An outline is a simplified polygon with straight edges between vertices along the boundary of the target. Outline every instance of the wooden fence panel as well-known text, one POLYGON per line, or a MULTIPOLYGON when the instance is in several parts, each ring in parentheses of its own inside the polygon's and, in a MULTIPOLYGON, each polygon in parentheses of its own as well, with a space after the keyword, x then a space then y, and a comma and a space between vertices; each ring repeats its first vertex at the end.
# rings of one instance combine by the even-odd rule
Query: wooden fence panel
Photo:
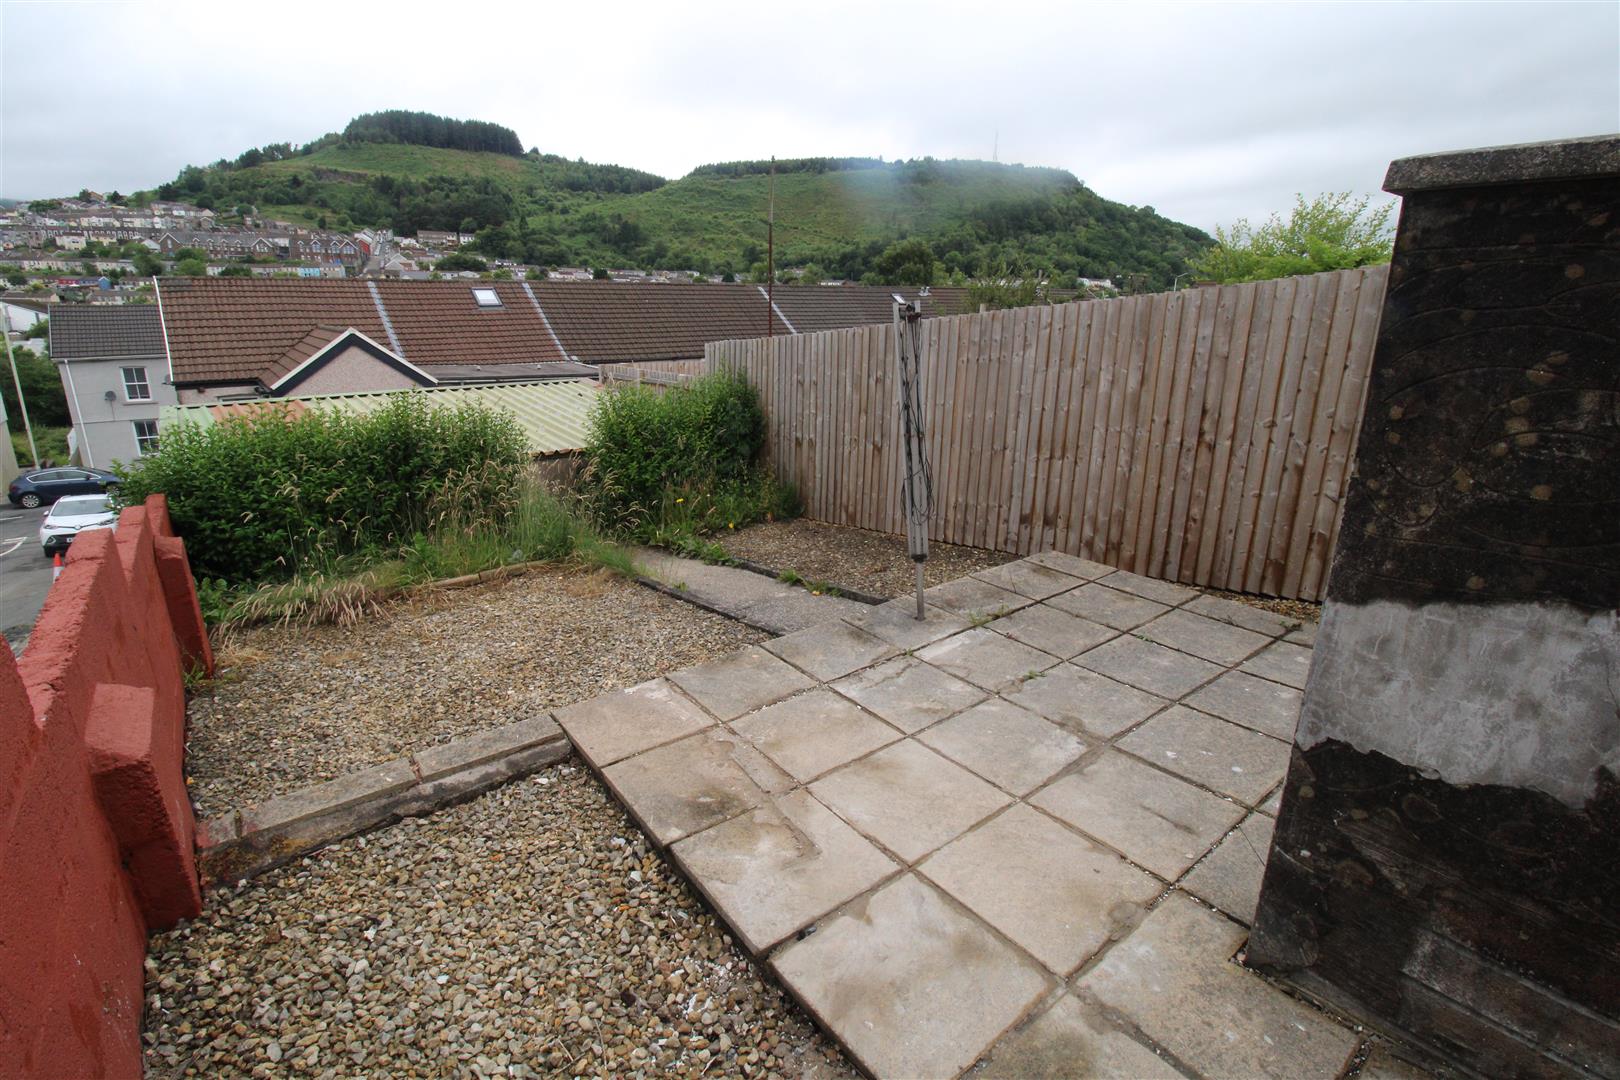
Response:
MULTIPOLYGON (((925 431, 935 486, 932 538, 1022 554, 1053 548, 1141 573, 1193 584, 1315 600, 1323 593, 1370 366, 1388 268, 1376 267, 1267 282, 931 319, 922 326, 925 431)), ((767 417, 767 457, 782 478, 797 485, 810 518, 888 532, 905 530, 899 495, 904 472, 892 327, 881 326, 710 344, 704 365, 740 371, 758 387, 767 417)))

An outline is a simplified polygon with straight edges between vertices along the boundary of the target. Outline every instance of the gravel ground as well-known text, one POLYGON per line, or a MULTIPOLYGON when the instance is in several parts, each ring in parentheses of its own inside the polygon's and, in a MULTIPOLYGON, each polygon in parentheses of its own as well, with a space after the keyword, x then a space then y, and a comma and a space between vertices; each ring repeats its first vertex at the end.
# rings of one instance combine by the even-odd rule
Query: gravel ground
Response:
POLYGON ((1249 594, 1219 590, 1210 590, 1211 595, 1243 603, 1298 622, 1311 624, 1320 623, 1322 604, 1314 602, 1263 597, 1249 594))
POLYGON ((341 843, 240 887, 210 893, 202 917, 150 940, 144 1040, 146 1076, 667 1076, 844 1078, 856 1075, 834 1047, 735 946, 674 869, 666 865, 585 768, 571 760, 464 805, 341 843))
MULTIPOLYGON (((734 555, 777 570, 794 570, 807 579, 841 585, 889 598, 911 593, 915 574, 907 557, 904 537, 799 519, 751 526, 720 538, 722 545, 734 555)), ((924 573, 928 586, 944 583, 985 568, 1015 560, 1017 555, 932 542, 924 573)), ((1241 602, 1302 622, 1313 623, 1320 621, 1321 604, 1271 598, 1233 592, 1211 591, 1215 595, 1241 602)))
MULTIPOLYGON (((906 537, 799 519, 758 524, 718 538, 724 547, 734 555, 779 571, 792 570, 808 580, 824 582, 890 598, 911 593, 915 582, 913 565, 906 554, 906 537)), ((986 568, 1015 560, 1018 556, 980 549, 931 542, 924 573, 927 586, 941 584, 986 568)))
POLYGON ((209 817, 481 729, 498 726, 725 654, 766 635, 603 572, 545 567, 505 582, 423 594, 351 627, 251 628, 221 645, 219 677, 190 700, 187 769, 199 817, 209 817))

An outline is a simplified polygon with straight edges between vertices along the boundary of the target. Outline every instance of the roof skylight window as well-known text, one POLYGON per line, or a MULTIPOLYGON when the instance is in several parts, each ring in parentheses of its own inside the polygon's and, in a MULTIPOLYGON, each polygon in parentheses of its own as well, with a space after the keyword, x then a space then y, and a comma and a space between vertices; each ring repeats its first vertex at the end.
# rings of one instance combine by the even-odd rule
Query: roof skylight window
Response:
POLYGON ((472 289, 473 296, 478 306, 482 308, 494 308, 504 306, 495 289, 485 287, 472 289))

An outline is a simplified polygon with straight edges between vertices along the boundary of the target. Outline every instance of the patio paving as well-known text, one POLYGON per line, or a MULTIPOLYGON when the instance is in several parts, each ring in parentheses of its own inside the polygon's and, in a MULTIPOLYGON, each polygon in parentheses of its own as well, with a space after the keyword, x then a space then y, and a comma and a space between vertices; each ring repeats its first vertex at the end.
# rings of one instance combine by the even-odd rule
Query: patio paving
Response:
POLYGON ((1364 1042, 1363 1034, 1268 983, 1237 963, 1254 909, 1310 655, 1309 636, 1287 621, 1199 591, 1048 552, 930 589, 927 619, 917 622, 909 600, 861 610, 700 667, 561 711, 557 720, 646 831, 677 863, 736 933, 864 1068, 877 1077, 955 1077, 979 1064, 984 1076, 1340 1076, 1364 1042))

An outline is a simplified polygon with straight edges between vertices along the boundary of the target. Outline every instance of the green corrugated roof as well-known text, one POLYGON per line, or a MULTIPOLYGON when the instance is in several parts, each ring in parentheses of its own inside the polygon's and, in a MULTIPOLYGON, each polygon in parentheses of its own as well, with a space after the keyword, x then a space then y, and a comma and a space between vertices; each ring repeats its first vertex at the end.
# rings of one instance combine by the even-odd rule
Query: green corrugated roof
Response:
POLYGON ((595 381, 584 379, 567 379, 533 383, 438 387, 399 391, 303 396, 210 404, 167 406, 162 411, 159 424, 188 423, 210 425, 219 420, 283 403, 297 410, 312 408, 335 408, 362 415, 380 409, 400 393, 423 394, 434 405, 482 404, 511 413, 524 431, 533 454, 547 454, 579 450, 587 439, 589 411, 600 389, 595 381))

